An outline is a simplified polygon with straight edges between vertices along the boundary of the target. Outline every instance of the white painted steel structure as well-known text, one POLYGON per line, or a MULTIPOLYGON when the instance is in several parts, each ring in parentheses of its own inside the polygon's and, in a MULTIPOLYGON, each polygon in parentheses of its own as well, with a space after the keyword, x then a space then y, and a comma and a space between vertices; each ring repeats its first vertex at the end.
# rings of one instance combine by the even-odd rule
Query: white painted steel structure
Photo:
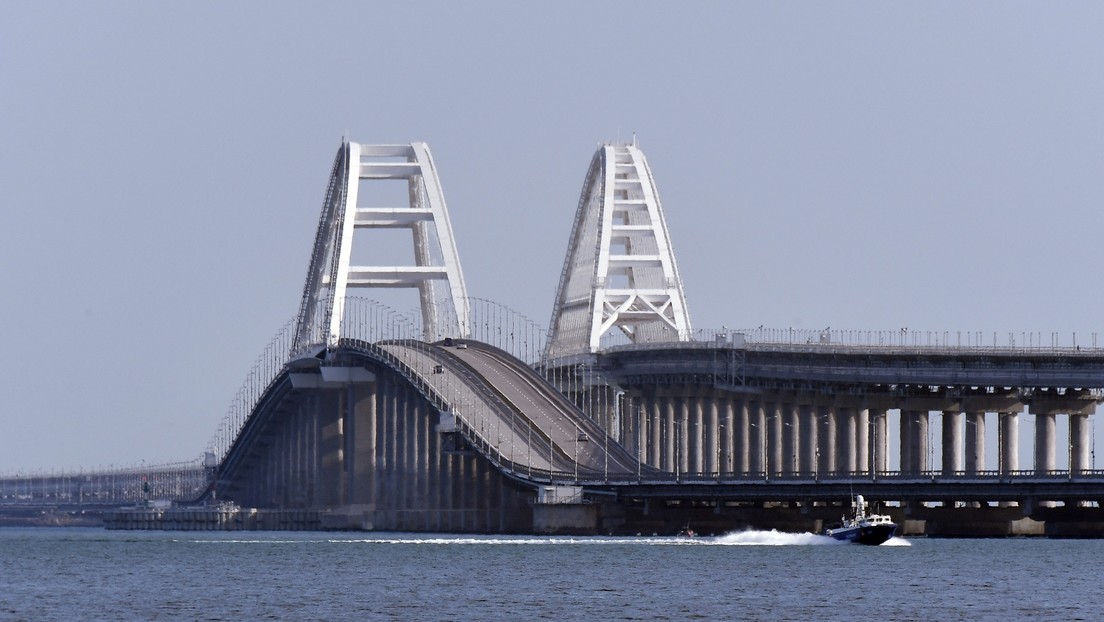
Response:
POLYGON ((304 290, 296 332, 295 347, 300 349, 325 343, 334 344, 341 336, 345 299, 349 289, 411 287, 419 289, 423 338, 430 341, 448 337, 468 337, 470 330, 470 315, 468 299, 443 193, 429 149, 425 143, 394 145, 369 145, 344 141, 335 160, 316 237, 313 255, 304 290), (362 228, 404 228, 412 231, 415 265, 353 265, 354 230, 362 228), (391 206, 373 205, 372 183, 384 180, 406 180, 408 185, 407 205, 391 206))
POLYGON ((566 355, 598 352, 602 335, 617 327, 634 343, 653 343, 691 340, 691 326, 689 313, 656 186, 646 159, 635 143, 630 145, 606 144, 595 153, 586 177, 575 219, 550 325, 550 336, 545 355, 551 358, 566 355))

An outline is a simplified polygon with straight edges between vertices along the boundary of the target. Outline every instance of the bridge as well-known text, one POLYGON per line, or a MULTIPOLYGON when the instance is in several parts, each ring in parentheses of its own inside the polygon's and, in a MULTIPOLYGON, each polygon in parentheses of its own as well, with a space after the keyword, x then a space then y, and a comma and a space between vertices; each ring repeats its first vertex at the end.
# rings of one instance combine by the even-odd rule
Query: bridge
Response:
MULTIPOLYGON (((587 170, 548 330, 494 302, 468 297, 436 166, 426 144, 371 145, 343 142, 333 163, 298 316, 278 334, 255 366, 208 449, 214 477, 200 500, 242 513, 220 518, 220 528, 324 528, 426 531, 626 533, 674 531, 689 522, 715 532, 749 526, 810 529, 836 517, 854 491, 883 504, 913 533, 1101 535, 1104 472, 1095 469, 1091 416, 1104 395, 1104 350, 1094 343, 1044 346, 974 333, 694 329, 657 189, 644 153, 633 143, 599 147, 587 170), (412 265, 357 263, 355 249, 372 242, 366 236, 383 229, 410 232, 412 265), (399 313, 357 290, 414 289, 420 304, 415 316, 399 313), (1020 458, 1020 428, 1025 415, 1034 420, 1032 464, 1020 458), (380 181, 405 183, 402 205, 377 190, 380 181), (998 456, 986 456, 986 439, 995 436, 998 456)), ((109 516, 109 527, 158 524, 146 510, 109 516)))

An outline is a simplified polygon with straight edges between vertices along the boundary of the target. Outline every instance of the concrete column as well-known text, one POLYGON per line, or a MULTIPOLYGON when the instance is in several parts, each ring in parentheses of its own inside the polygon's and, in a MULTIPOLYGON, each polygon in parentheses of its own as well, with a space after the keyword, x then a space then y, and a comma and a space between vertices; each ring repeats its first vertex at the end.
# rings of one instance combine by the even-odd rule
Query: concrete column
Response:
POLYGON ((836 411, 837 415, 837 424, 841 427, 838 435, 839 443, 839 448, 837 456, 839 470, 852 475, 857 469, 856 459, 857 455, 856 448, 857 431, 856 426, 857 422, 855 409, 851 407, 838 407, 836 411))
POLYGON ((832 406, 819 406, 818 411, 819 426, 818 435, 818 443, 820 454, 818 469, 820 477, 825 477, 834 473, 837 469, 836 451, 837 447, 836 412, 832 406))
POLYGON ((320 391, 319 407, 321 420, 319 444, 319 453, 321 478, 320 499, 324 506, 337 506, 342 504, 342 494, 344 490, 342 469, 343 459, 343 440, 342 419, 339 407, 339 391, 331 390, 320 391))
MULTIPOLYGON (((415 501, 418 509, 425 510, 430 508, 428 486, 430 465, 429 460, 429 437, 432 421, 434 426, 438 419, 436 412, 419 394, 416 403, 415 418, 412 423, 416 429, 415 440, 415 456, 416 474, 415 501)), ((512 444, 508 458, 516 464, 525 460, 524 452, 512 444)), ((421 524, 423 528, 427 528, 423 517, 421 524)))
POLYGON ((951 476, 962 470, 962 453, 960 449, 962 445, 962 436, 961 413, 956 411, 943 411, 942 416, 942 471, 945 476, 951 476))
POLYGON ((783 412, 782 445, 783 463, 782 472, 787 475, 794 475, 798 470, 798 442, 800 431, 800 416, 798 406, 793 403, 788 403, 783 412))
POLYGON ((676 411, 678 444, 677 449, 678 453, 679 471, 682 475, 691 472, 691 464, 690 460, 691 454, 689 416, 689 398, 681 397, 678 400, 678 407, 676 411))
POLYGON ((734 471, 733 460, 733 436, 735 429, 735 422, 736 418, 735 413, 736 405, 730 397, 723 400, 723 421, 721 424, 721 444, 720 471, 726 474, 730 474, 734 471))
POLYGON ((1054 413, 1036 414, 1035 468, 1036 474, 1043 474, 1056 469, 1056 450, 1055 446, 1056 436, 1056 417, 1054 413))
POLYGON ((720 463, 721 447, 719 433, 719 410, 716 396, 705 396, 701 398, 704 402, 703 407, 703 424, 705 433, 704 438, 704 463, 706 472, 712 474, 719 474, 722 470, 720 463))
POLYGON ((767 435, 768 443, 767 447, 768 465, 767 469, 773 478, 782 471, 783 454, 782 441, 782 429, 784 428, 782 414, 783 406, 780 401, 772 404, 768 412, 767 429, 767 435))
POLYGON ((914 411, 915 419, 914 434, 912 438, 912 456, 914 464, 913 469, 913 473, 922 473, 931 470, 931 461, 929 455, 929 413, 926 411, 914 411))
POLYGON ((966 414, 965 435, 965 469, 968 473, 975 474, 985 469, 985 412, 972 412, 966 414))
POLYGON ((750 405, 746 399, 740 399, 736 406, 735 412, 736 418, 734 425, 734 443, 733 447, 734 471, 742 476, 750 471, 749 429, 750 405))
POLYGON ((663 398, 663 408, 662 412, 664 433, 665 437, 664 442, 663 468, 668 471, 672 472, 676 472, 676 423, 674 397, 666 394, 663 398))
POLYGON ((664 440, 664 424, 660 400, 657 395, 652 395, 648 404, 650 422, 649 429, 650 427, 651 440, 648 446, 648 464, 657 468, 664 468, 663 458, 664 440))
POLYGON ((802 404, 799 408, 800 425, 799 430, 800 448, 798 470, 803 476, 812 476, 816 470, 817 428, 816 412, 811 404, 802 404))
POLYGON ((689 438, 688 449, 688 472, 701 474, 704 470, 704 445, 704 416, 701 397, 692 395, 685 400, 686 407, 684 409, 688 416, 689 420, 687 424, 689 438))
POLYGON ((885 473, 888 469, 888 418, 885 409, 869 410, 873 431, 873 435, 871 451, 871 465, 872 471, 876 474, 885 473))
POLYGON ((913 437, 915 434, 915 425, 916 415, 915 411, 905 409, 901 409, 899 424, 900 428, 899 441, 899 471, 902 473, 913 474, 913 437))
POLYGON ((617 417, 620 423, 618 429, 624 448, 632 455, 636 456, 640 438, 639 431, 638 404, 631 392, 623 392, 619 401, 619 412, 617 417))
POLYGON ((339 391, 339 407, 342 420, 342 470, 344 482, 342 500, 343 505, 353 503, 354 491, 356 486, 355 455, 355 416, 353 408, 355 388, 350 384, 339 391))
POLYGON ((320 488, 322 481, 320 469, 321 464, 320 453, 320 436, 321 420, 319 407, 320 399, 320 392, 316 391, 313 398, 308 399, 308 405, 304 406, 308 409, 306 449, 306 458, 308 473, 308 506, 313 507, 322 505, 320 488))
POLYGON ((861 473, 865 474, 869 474, 871 467, 870 448, 870 444, 872 432, 870 422, 870 413, 868 409, 864 408, 860 408, 856 413, 856 428, 857 432, 856 447, 856 470, 861 473))
POLYGON ((998 469, 1003 476, 1019 469, 1018 450, 1019 445, 1018 434, 1018 412, 998 413, 998 446, 1000 450, 998 469))
POLYGON ((1075 413, 1070 413, 1069 418, 1069 442, 1070 470, 1074 475, 1083 473, 1091 468, 1091 454, 1090 427, 1091 423, 1088 415, 1075 413))
POLYGON ((352 479, 355 485, 349 503, 364 504, 373 502, 374 479, 375 475, 374 463, 376 436, 375 438, 376 398, 375 384, 361 386, 354 394, 353 413, 353 461, 354 465, 352 479))
POLYGON ((767 467, 765 463, 766 443, 766 426, 765 405, 762 401, 754 403, 749 411, 749 447, 750 452, 749 460, 751 473, 763 474, 767 467))

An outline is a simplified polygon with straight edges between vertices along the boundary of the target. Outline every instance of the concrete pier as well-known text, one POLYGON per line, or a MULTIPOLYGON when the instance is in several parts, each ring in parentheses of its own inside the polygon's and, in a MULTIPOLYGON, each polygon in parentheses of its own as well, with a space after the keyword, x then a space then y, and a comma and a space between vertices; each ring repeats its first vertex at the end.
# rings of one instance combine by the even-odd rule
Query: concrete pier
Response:
POLYGON ((965 414, 965 469, 967 473, 975 474, 985 469, 985 413, 972 412, 965 414))
POLYGON ((943 411, 942 416, 942 468, 944 476, 951 476, 962 470, 962 416, 960 412, 954 411, 943 411))

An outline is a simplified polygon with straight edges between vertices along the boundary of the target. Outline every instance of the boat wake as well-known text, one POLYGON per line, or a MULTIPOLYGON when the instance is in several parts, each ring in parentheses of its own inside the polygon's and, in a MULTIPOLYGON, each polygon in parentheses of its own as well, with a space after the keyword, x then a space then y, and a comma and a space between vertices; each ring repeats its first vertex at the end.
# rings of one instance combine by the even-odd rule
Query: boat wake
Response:
POLYGON ((881 544, 880 546, 887 547, 895 546, 902 547, 908 547, 912 546, 909 541, 899 537, 894 537, 881 544))
MULTIPOLYGON (((525 536, 467 536, 398 534, 394 533, 365 537, 305 536, 301 539, 273 538, 223 538, 183 539, 177 541, 212 544, 262 544, 273 545, 315 543, 338 544, 417 545, 474 545, 478 546, 497 545, 575 545, 716 546, 808 546, 849 544, 830 537, 811 533, 792 533, 773 530, 748 530, 711 537, 706 536, 690 537, 661 536, 627 537, 596 536, 584 537, 558 536, 539 537, 525 536)), ((880 546, 912 546, 909 542, 901 538, 892 538, 880 546)))
POLYGON ((780 532, 776 530, 762 531, 756 529, 722 535, 713 539, 714 544, 734 546, 791 546, 830 545, 847 544, 829 537, 810 533, 798 533, 780 532))

